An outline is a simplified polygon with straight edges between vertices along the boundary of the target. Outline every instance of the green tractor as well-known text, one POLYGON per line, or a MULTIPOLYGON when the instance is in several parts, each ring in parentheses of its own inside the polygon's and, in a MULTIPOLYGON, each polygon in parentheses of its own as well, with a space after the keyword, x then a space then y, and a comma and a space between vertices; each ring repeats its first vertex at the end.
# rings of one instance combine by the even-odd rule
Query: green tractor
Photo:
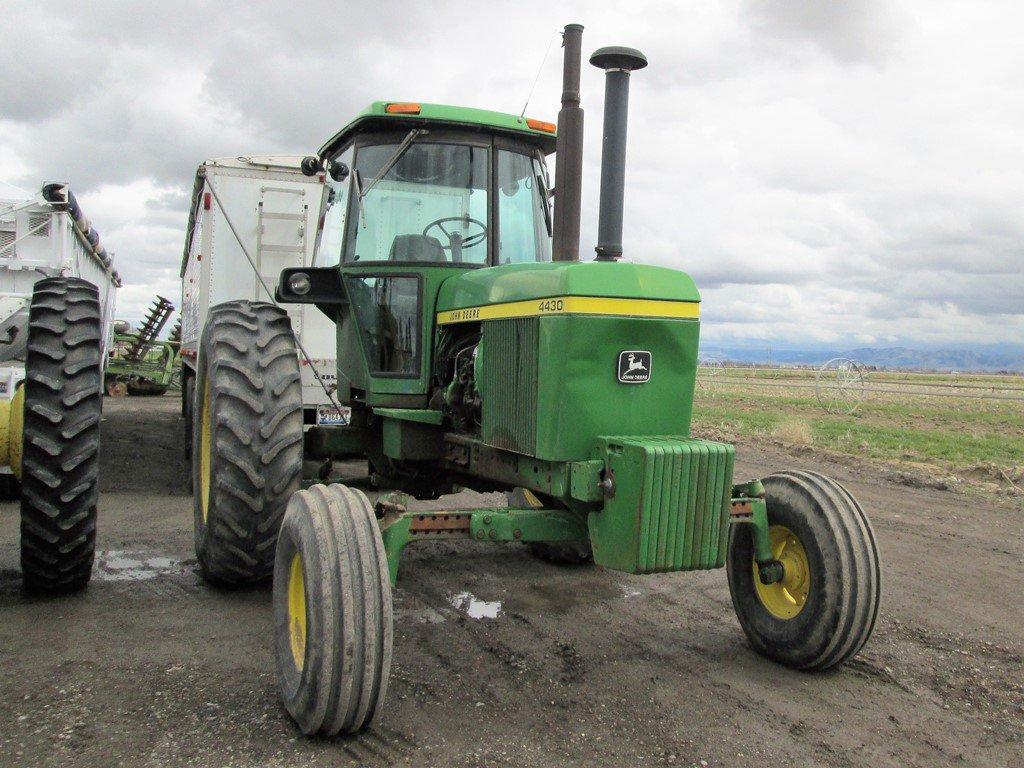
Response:
POLYGON ((353 733, 368 725, 384 705, 392 652, 392 592, 404 547, 415 542, 454 538, 526 543, 543 557, 641 574, 725 567, 736 613, 753 648, 768 658, 801 670, 826 670, 858 653, 873 629, 880 598, 879 558, 869 520, 853 496, 832 479, 809 472, 784 472, 740 485, 733 482, 734 446, 690 437, 699 330, 699 294, 690 276, 676 270, 620 261, 629 72, 647 64, 633 49, 604 48, 590 58, 607 73, 597 260, 578 261, 583 112, 579 108, 581 26, 569 25, 564 32, 564 91, 557 138, 552 124, 480 110, 416 103, 376 102, 303 163, 308 175, 323 174, 325 188, 317 266, 284 270, 273 303, 231 302, 212 309, 199 350, 193 453, 197 557, 210 581, 237 584, 272 578, 277 671, 286 708, 306 734, 353 733), (348 424, 303 426, 297 348, 287 317, 277 303, 314 304, 337 324, 337 398, 348 414, 348 424), (365 457, 372 487, 387 491, 374 506, 359 488, 321 483, 302 489, 303 461, 365 457), (409 511, 409 499, 434 499, 460 488, 508 492, 508 506, 409 511), (545 160, 558 147, 554 217, 545 160))

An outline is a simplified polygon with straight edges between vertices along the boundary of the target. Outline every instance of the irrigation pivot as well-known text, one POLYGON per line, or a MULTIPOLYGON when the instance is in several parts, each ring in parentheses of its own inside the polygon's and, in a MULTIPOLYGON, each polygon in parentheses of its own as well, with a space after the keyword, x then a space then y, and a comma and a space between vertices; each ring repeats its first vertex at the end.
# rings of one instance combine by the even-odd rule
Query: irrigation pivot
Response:
POLYGON ((821 366, 816 373, 815 384, 816 398, 825 411, 831 414, 850 415, 856 411, 866 396, 866 371, 860 363, 848 358, 833 358, 821 366))

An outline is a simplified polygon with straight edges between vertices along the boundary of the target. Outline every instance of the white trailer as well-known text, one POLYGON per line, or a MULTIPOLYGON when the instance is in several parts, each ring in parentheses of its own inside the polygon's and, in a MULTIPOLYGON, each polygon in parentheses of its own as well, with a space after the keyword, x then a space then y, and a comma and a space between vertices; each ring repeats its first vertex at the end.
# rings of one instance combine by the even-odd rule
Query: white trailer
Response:
MULTIPOLYGON (((194 392, 198 348, 210 308, 231 300, 274 302, 273 293, 282 269, 313 265, 317 222, 324 190, 323 176, 306 177, 300 170, 301 157, 262 155, 208 160, 199 166, 195 180, 180 273, 182 284, 181 311, 182 407, 186 422, 186 454, 191 450, 191 408, 194 392)), ((337 409, 333 394, 336 387, 336 343, 334 323, 313 306, 285 305, 296 338, 310 359, 299 358, 305 424, 347 423, 348 409, 337 409)))
POLYGON ((43 591, 70 591, 82 588, 90 578, 94 553, 99 471, 99 430, 103 369, 112 340, 116 291, 122 282, 98 236, 66 184, 46 184, 37 196, 5 185, 0 187, 0 490, 6 498, 21 497, 21 564, 26 588, 43 591))

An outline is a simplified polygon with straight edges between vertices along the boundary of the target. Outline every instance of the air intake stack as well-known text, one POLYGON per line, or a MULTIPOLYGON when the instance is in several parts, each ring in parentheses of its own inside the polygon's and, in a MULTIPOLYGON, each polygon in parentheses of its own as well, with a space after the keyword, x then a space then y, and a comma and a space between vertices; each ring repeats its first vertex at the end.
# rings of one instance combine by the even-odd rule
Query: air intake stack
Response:
POLYGON ((624 184, 629 84, 630 72, 647 66, 647 59, 639 50, 625 47, 605 47, 596 51, 590 58, 591 64, 606 71, 600 198, 597 255, 597 261, 615 261, 623 255, 622 239, 624 184))
POLYGON ((563 90, 557 128, 553 247, 553 260, 558 261, 579 261, 584 112, 580 107, 580 85, 582 34, 584 27, 579 24, 567 24, 563 32, 564 63, 563 68, 563 90))

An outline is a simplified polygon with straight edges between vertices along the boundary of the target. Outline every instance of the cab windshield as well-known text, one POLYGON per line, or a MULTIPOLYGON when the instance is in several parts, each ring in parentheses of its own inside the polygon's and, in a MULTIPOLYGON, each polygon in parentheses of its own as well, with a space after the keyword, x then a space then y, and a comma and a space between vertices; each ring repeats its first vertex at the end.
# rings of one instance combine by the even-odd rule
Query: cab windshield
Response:
POLYGON ((432 142, 412 135, 389 143, 356 147, 350 193, 352 199, 347 218, 344 255, 345 262, 425 262, 482 265, 500 263, 550 261, 550 215, 547 199, 545 169, 540 157, 472 144, 432 142), (496 179, 495 201, 491 199, 492 178, 496 179))

